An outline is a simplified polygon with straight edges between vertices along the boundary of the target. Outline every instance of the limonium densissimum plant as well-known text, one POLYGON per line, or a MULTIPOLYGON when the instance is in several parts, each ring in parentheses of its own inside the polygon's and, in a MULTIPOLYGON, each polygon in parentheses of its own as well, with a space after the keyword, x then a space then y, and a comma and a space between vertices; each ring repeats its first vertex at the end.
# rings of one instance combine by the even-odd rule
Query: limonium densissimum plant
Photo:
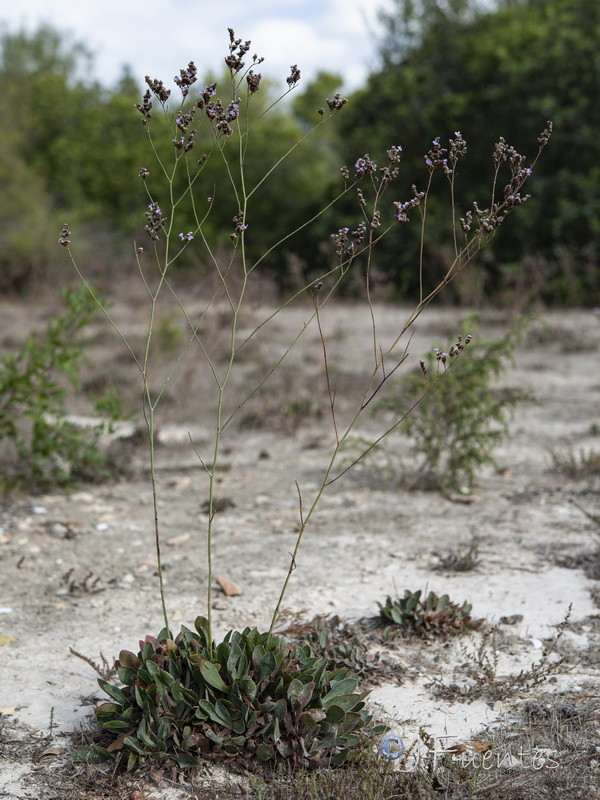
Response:
MULTIPOLYGON (((370 154, 359 154, 352 168, 341 166, 337 196, 309 219, 298 219, 288 236, 268 244, 261 255, 249 255, 253 241, 252 210, 266 182, 303 141, 334 121, 348 101, 337 93, 315 111, 315 124, 287 152, 276 156, 263 177, 250 181, 253 127, 300 83, 300 69, 292 65, 283 96, 254 110, 257 94, 263 90, 258 55, 249 56, 251 44, 229 31, 226 85, 213 82, 197 91, 197 68, 192 61, 174 79, 175 91, 149 76, 142 102, 136 106, 156 162, 142 165, 138 176, 147 191, 144 243, 135 242, 134 257, 149 301, 145 345, 139 353, 102 307, 129 352, 141 381, 153 496, 158 590, 165 626, 156 636, 145 635, 136 654, 123 649, 116 664, 120 686, 100 681, 109 699, 94 711, 103 733, 97 744, 77 750, 75 759, 99 761, 111 759, 130 770, 149 761, 192 767, 203 757, 233 757, 248 761, 286 759, 304 767, 341 763, 352 758, 372 728, 363 693, 357 690, 358 677, 347 669, 329 669, 326 661, 315 654, 308 643, 290 644, 273 631, 307 531, 323 494, 404 420, 451 368, 458 352, 432 374, 423 369, 423 393, 349 463, 339 459, 342 448, 375 398, 380 397, 408 353, 401 341, 420 314, 470 263, 506 218, 529 198, 521 192, 551 134, 550 122, 538 140, 537 153, 530 164, 501 138, 493 151, 491 203, 482 209, 476 203, 460 218, 455 197, 457 166, 468 150, 461 132, 455 132, 446 146, 437 137, 424 159, 424 188, 409 187, 403 199, 392 193, 399 179, 402 147, 393 142, 379 163, 370 154), (212 616, 213 566, 213 526, 217 503, 215 492, 225 442, 235 438, 233 423, 248 400, 260 393, 310 325, 315 325, 321 340, 332 447, 319 485, 309 498, 296 484, 300 526, 268 631, 230 631, 221 642, 214 642, 212 616), (205 535, 207 568, 206 609, 190 628, 172 631, 164 585, 155 456, 156 422, 167 383, 155 384, 151 354, 158 303, 165 294, 173 297, 188 327, 187 343, 173 363, 170 378, 183 356, 195 351, 213 386, 216 407, 210 446, 201 448, 189 440, 208 485, 208 519, 205 535), (373 253, 384 236, 402 236, 402 226, 411 221, 420 226, 422 246, 427 237, 427 208, 435 172, 444 173, 449 189, 449 223, 455 236, 452 264, 435 286, 427 287, 423 278, 423 246, 418 264, 421 296, 390 341, 382 341, 372 292, 373 253), (354 198, 354 215, 330 234, 331 264, 316 278, 293 291, 251 331, 241 329, 240 318, 259 268, 293 234, 297 234, 347 198, 354 198), (365 307, 371 323, 369 377, 353 401, 354 410, 347 419, 341 416, 321 317, 349 274, 360 273, 365 307), (306 318, 241 402, 228 403, 232 381, 245 346, 291 302, 307 298, 306 318), (174 268, 192 249, 213 269, 216 288, 205 297, 204 313, 192 315, 170 279, 174 268), (201 323, 217 301, 225 305, 229 340, 227 358, 216 358, 201 323), (215 197, 225 195, 232 211, 227 249, 210 224, 215 197), (154 139, 154 114, 165 116, 170 139, 169 155, 154 139), (218 166, 226 176, 225 185, 213 185, 210 169, 218 166), (199 142, 209 142, 205 152, 200 152, 199 142)), ((66 223, 59 237, 83 282, 93 291, 71 251, 71 231, 66 223)))

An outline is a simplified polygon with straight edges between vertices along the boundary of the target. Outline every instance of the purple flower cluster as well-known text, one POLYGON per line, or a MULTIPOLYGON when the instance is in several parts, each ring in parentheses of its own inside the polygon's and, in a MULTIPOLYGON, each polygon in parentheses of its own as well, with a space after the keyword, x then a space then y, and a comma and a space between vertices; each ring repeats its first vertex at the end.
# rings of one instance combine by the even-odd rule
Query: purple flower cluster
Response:
POLYGON ((411 188, 412 189, 413 197, 408 201, 402 203, 398 201, 394 202, 396 222, 405 223, 409 221, 408 213, 414 208, 418 206, 425 197, 425 192, 419 192, 414 184, 411 188))
POLYGON ((188 113, 179 112, 175 122, 182 135, 178 138, 173 139, 173 144, 175 148, 187 152, 195 146, 194 138, 196 134, 196 130, 194 129, 187 131, 192 122, 197 109, 193 106, 188 113))
POLYGON ((360 179, 367 175, 374 174, 378 168, 376 162, 371 159, 368 153, 359 158, 354 165, 356 172, 355 178, 360 179))
POLYGON ((216 125, 218 132, 225 136, 231 136, 233 133, 230 123, 238 118, 241 100, 240 97, 230 103, 225 109, 220 99, 214 100, 212 99, 216 93, 216 83, 213 83, 202 91, 196 103, 197 108, 205 111, 207 118, 216 125))
POLYGON ((158 233, 165 225, 168 219, 162 215, 162 211, 157 202, 153 202, 148 205, 148 210, 145 215, 147 222, 145 229, 148 234, 153 241, 157 241, 159 238, 158 233))
POLYGON ((193 61, 190 61, 186 69, 184 70, 180 70, 180 75, 174 77, 174 82, 178 85, 181 90, 184 99, 189 94, 189 88, 197 81, 197 69, 193 61))

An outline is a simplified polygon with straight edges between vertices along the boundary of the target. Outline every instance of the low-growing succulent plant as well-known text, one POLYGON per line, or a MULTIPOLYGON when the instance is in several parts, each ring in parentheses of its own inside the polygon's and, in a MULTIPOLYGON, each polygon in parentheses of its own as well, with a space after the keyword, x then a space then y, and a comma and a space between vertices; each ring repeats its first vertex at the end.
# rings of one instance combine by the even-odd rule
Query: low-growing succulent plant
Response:
MULTIPOLYGON (((79 748, 72 756, 75 760, 100 762, 112 758, 130 770, 150 759, 161 762, 175 761, 181 768, 197 766, 199 757, 234 757, 267 761, 281 757, 290 759, 297 765, 311 768, 328 764, 337 765, 354 756, 361 741, 368 735, 371 718, 365 709, 364 694, 356 691, 359 678, 345 669, 327 670, 327 660, 315 657, 309 645, 291 644, 275 635, 248 628, 241 632, 229 632, 219 645, 210 642, 207 619, 198 616, 195 633, 184 626, 174 641, 166 629, 141 641, 139 654, 121 650, 117 666, 123 689, 99 679, 100 687, 112 698, 95 709, 96 718, 106 735, 102 744, 79 748)), ((370 730, 376 734, 385 729, 376 726, 370 730)))
POLYGON ((447 595, 438 596, 432 590, 423 601, 421 589, 415 592, 405 589, 404 597, 392 599, 389 595, 385 604, 378 603, 380 610, 380 616, 387 621, 422 635, 432 635, 449 633, 455 631, 473 630, 481 625, 482 620, 473 620, 471 613, 472 605, 466 602, 459 606, 451 601, 447 595))

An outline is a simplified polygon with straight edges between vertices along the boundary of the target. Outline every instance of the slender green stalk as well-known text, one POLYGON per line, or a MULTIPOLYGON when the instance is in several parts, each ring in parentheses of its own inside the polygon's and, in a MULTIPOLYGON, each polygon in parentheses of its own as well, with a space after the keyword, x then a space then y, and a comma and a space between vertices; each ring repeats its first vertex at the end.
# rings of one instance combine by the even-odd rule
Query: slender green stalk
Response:
POLYGON ((155 547, 160 597, 165 629, 169 632, 169 638, 172 638, 169 626, 164 586, 163 569, 161 554, 161 543, 159 523, 158 500, 158 495, 156 479, 155 444, 154 409, 150 399, 148 388, 146 384, 144 392, 145 399, 144 406, 144 415, 148 432, 149 442, 149 457, 151 480, 153 507, 155 539, 155 547))

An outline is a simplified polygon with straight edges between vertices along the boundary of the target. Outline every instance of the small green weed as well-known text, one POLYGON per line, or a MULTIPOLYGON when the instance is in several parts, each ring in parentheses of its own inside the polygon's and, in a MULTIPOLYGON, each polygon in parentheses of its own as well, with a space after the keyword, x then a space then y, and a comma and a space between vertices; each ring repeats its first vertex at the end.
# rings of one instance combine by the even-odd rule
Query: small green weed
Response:
MULTIPOLYGON (((0 440, 8 449, 0 469, 0 485, 7 490, 21 483, 31 488, 47 488, 57 485, 67 485, 79 479, 90 479, 107 475, 107 463, 97 446, 100 437, 107 427, 103 421, 94 427, 81 428, 67 420, 66 403, 68 383, 74 391, 79 386, 79 372, 85 350, 79 338, 89 325, 97 309, 97 303, 84 286, 74 291, 64 290, 62 294, 67 306, 66 312, 52 320, 43 332, 31 334, 20 351, 7 353, 0 360, 0 440)), ((122 416, 120 403, 113 389, 94 402, 95 411, 107 413, 111 422, 122 416)))
MULTIPOLYGON (((413 439, 413 451, 421 460, 420 466, 411 470, 412 487, 467 492, 473 489, 479 468, 486 464, 497 467, 492 451, 509 435, 508 423, 517 403, 532 399, 531 395, 516 389, 500 393, 493 389, 492 381, 504 372, 508 363, 513 361, 516 348, 523 338, 529 325, 529 320, 520 317, 500 339, 483 342, 472 341, 458 359, 452 359, 464 347, 462 337, 446 353, 437 348, 422 363, 421 370, 396 383, 392 392, 377 404, 376 411, 385 409, 397 411, 418 402, 431 375, 446 369, 447 374, 405 420, 402 433, 413 439)), ((464 339, 465 344, 477 334, 476 315, 468 315, 461 323, 462 329, 470 332, 464 339)))
POLYGON ((478 544, 474 542, 463 552, 451 552, 443 556, 439 556, 438 562, 434 568, 436 571, 459 572, 466 572, 474 570, 479 564, 478 553, 478 544))
POLYGON ((562 452, 552 449, 549 452, 552 463, 552 469, 574 480, 582 480, 600 474, 600 451, 591 448, 587 451, 582 449, 577 453, 571 449, 562 452))
POLYGON ((466 602, 459 606, 451 601, 447 595, 438 596, 432 590, 423 600, 421 590, 414 592, 406 590, 403 598, 392 598, 388 596, 385 604, 378 603, 381 617, 408 632, 425 636, 432 635, 440 635, 477 629, 481 624, 482 620, 473 620, 471 615, 472 605, 466 602))
POLYGON ((320 615, 311 620, 308 624, 301 626, 295 626, 284 631, 285 635, 309 646, 316 657, 326 659, 328 669, 334 669, 347 668, 360 677, 368 676, 379 668, 378 657, 369 653, 367 645, 363 637, 359 637, 358 632, 351 626, 344 624, 337 615, 330 617, 320 615))
POLYGON ((496 625, 484 633, 479 645, 473 648, 463 647, 462 652, 463 662, 460 669, 469 682, 460 686, 455 683, 448 685, 436 679, 432 685, 435 695, 450 700, 457 699, 469 701, 483 697, 491 701, 503 700, 521 692, 540 686, 551 676, 568 670, 563 656, 556 661, 551 660, 551 656, 557 649, 564 632, 570 622, 571 607, 562 622, 556 626, 558 631, 556 635, 545 647, 541 658, 516 674, 508 675, 498 674, 501 632, 496 625))
POLYGON ((184 345, 185 339, 184 331, 172 314, 161 318, 156 327, 156 335, 153 344, 159 354, 171 353, 178 350, 184 345))
POLYGON ((591 521, 594 522, 599 529, 600 529, 600 514, 594 514, 590 512, 585 509, 580 505, 573 500, 573 504, 591 521))

